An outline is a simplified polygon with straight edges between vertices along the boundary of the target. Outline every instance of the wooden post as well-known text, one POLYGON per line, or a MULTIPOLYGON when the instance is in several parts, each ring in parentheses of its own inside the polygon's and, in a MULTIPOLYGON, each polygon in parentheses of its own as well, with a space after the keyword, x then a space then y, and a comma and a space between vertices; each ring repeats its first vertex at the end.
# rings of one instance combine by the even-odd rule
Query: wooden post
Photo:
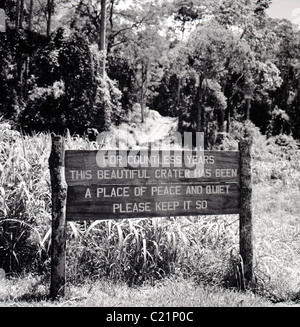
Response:
POLYGON ((241 180, 240 181, 241 188, 240 193, 240 253, 242 260, 243 276, 244 282, 242 287, 245 288, 253 279, 253 237, 252 214, 252 187, 251 164, 252 140, 251 138, 246 138, 241 140, 239 144, 240 156, 240 170, 241 168, 240 176, 241 180))
POLYGON ((66 205, 67 185, 65 180, 64 161, 65 152, 64 147, 64 139, 60 136, 52 136, 52 147, 49 162, 51 182, 52 192, 52 241, 51 264, 51 276, 50 295, 53 300, 65 295, 65 280, 66 282, 65 273, 66 249, 66 205))

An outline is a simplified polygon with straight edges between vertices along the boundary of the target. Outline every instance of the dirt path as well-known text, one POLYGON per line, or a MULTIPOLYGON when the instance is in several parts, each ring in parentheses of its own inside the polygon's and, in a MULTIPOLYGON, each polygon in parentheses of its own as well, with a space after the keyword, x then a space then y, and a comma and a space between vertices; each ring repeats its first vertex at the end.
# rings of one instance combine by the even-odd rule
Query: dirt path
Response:
POLYGON ((120 129, 115 130, 116 135, 117 135, 121 138, 126 136, 126 129, 130 134, 129 138, 131 145, 146 146, 150 143, 155 143, 164 140, 171 135, 177 130, 177 118, 159 116, 158 112, 153 118, 147 118, 144 123, 132 122, 127 125, 123 124, 120 129))
POLYGON ((166 137, 170 136, 175 129, 177 124, 177 120, 172 118, 166 117, 162 117, 153 127, 145 140, 145 142, 154 142, 165 139, 166 137))

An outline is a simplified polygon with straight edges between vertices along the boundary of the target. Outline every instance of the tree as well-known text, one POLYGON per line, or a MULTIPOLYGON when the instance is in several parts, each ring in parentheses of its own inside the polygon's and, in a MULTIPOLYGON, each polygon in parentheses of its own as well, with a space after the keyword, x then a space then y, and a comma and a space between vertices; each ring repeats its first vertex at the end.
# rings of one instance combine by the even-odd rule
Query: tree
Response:
MULTIPOLYGON (((223 0, 216 11, 216 20, 226 28, 235 32, 248 46, 248 55, 251 60, 242 55, 245 61, 246 65, 242 64, 243 69, 233 74, 228 81, 225 90, 226 94, 229 99, 228 104, 230 108, 238 106, 236 101, 244 103, 245 118, 250 120, 251 112, 251 108, 254 103, 257 108, 257 104, 269 99, 269 92, 279 87, 281 83, 278 69, 269 54, 271 47, 274 47, 274 41, 270 44, 266 37, 269 33, 265 11, 271 2, 267 0, 245 0, 241 1, 231 0, 223 0)), ((228 119, 232 110, 228 109, 228 119)))
POLYGON ((89 44, 85 38, 75 33, 67 36, 61 28, 53 36, 50 43, 46 46, 40 47, 33 58, 31 73, 32 77, 27 105, 21 117, 22 126, 26 131, 35 130, 50 130, 62 134, 67 127, 72 132, 83 133, 89 128, 96 128, 100 131, 105 130, 120 117, 120 94, 118 90, 110 79, 101 79, 98 47, 89 44))
POLYGON ((216 4, 217 6, 217 1, 213 0, 207 0, 203 1, 199 0, 174 0, 172 3, 172 9, 174 12, 174 20, 181 22, 181 29, 183 33, 188 24, 198 23, 212 15, 215 10, 216 4))
MULTIPOLYGON (((212 82, 217 88, 219 93, 222 92, 220 87, 222 78, 226 75, 229 66, 234 59, 231 56, 235 47, 235 39, 233 34, 224 29, 218 24, 211 22, 198 27, 194 34, 192 34, 187 44, 189 63, 190 68, 196 79, 197 90, 195 95, 196 121, 197 131, 203 132, 206 124, 205 119, 205 100, 207 96, 207 92, 211 89, 212 82)), ((221 110, 225 110, 224 101, 221 101, 223 105, 221 110)), ((222 98, 221 93, 218 98, 222 98)))
POLYGON ((270 109, 269 116, 270 120, 272 120, 274 116, 274 109, 282 110, 289 117, 288 122, 293 135, 298 139, 300 135, 299 129, 300 125, 299 118, 300 114, 299 110, 300 80, 299 81, 300 73, 300 32, 298 28, 290 22, 286 20, 279 20, 269 19, 267 29, 272 32, 272 38, 270 42, 274 45, 270 50, 269 54, 277 68, 278 67, 283 83, 276 91, 271 93, 272 101, 272 105, 270 109))
POLYGON ((168 48, 168 41, 167 37, 160 34, 161 24, 164 17, 164 11, 157 5, 156 1, 149 1, 145 2, 136 0, 133 6, 129 6, 126 10, 120 11, 115 15, 120 18, 114 25, 113 30, 109 31, 109 54, 112 59, 114 54, 122 52, 122 58, 126 58, 127 66, 134 72, 135 88, 135 92, 132 93, 133 101, 138 102, 141 108, 141 120, 144 121, 144 109, 155 91, 155 87, 162 77, 163 68, 165 59, 164 58, 165 52, 168 48))

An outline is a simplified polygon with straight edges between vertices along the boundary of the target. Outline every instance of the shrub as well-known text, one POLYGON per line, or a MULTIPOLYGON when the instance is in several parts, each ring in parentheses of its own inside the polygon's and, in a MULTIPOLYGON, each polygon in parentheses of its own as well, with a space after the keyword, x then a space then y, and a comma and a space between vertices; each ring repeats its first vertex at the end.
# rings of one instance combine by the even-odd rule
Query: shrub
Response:
POLYGON ((49 138, 37 136, 34 138, 22 137, 19 132, 11 130, 9 123, 0 123, 0 178, 1 182, 0 193, 1 206, 0 213, 0 265, 8 272, 18 272, 25 269, 30 269, 42 263, 42 253, 44 249, 45 241, 44 237, 47 233, 49 226, 50 217, 49 212, 49 187, 48 172, 46 168, 49 150, 49 138))

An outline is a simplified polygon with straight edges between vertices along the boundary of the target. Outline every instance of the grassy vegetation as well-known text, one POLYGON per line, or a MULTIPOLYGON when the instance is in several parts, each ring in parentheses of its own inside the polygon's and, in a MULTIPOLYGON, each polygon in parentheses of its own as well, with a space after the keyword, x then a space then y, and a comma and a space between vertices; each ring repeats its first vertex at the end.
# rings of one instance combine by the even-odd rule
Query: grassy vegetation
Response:
MULTIPOLYGON (((27 136, 12 130, 8 124, 0 122, 0 265, 6 272, 6 278, 0 281, 0 301, 3 306, 14 305, 101 306, 270 306, 274 303, 297 303, 300 299, 299 283, 300 279, 300 232, 299 228, 300 196, 299 182, 300 178, 299 152, 295 140, 283 135, 267 139, 253 126, 248 127, 254 138, 253 180, 254 184, 254 234, 256 282, 252 289, 244 293, 239 292, 241 277, 237 268, 239 263, 238 248, 238 215, 216 216, 99 221, 91 222, 68 222, 67 261, 67 273, 68 285, 66 298, 54 303, 46 300, 49 291, 51 216, 50 182, 48 166, 51 142, 51 136, 45 133, 27 136)), ((67 149, 96 149, 98 144, 82 137, 66 135, 67 149)), ((237 123, 233 125, 232 135, 223 142, 221 149, 237 149, 237 140, 241 133, 241 125, 237 123)))
MULTIPOLYGON (((78 285, 68 284, 65 298, 53 302, 48 299, 48 285, 39 278, 31 275, 28 275, 22 279, 16 278, 10 279, 6 281, 5 285, 1 284, 0 295, 0 302, 2 307, 15 306, 33 306, 42 307, 46 306, 61 307, 153 307, 161 306, 162 307, 272 307, 276 306, 269 301, 249 291, 244 293, 233 290, 226 289, 222 287, 199 284, 195 284, 192 280, 180 278, 170 277, 158 282, 154 285, 145 284, 138 287, 130 287, 124 283, 115 283, 110 280, 87 281, 78 285)), ((292 303, 281 303, 282 306, 287 306, 292 303)))

